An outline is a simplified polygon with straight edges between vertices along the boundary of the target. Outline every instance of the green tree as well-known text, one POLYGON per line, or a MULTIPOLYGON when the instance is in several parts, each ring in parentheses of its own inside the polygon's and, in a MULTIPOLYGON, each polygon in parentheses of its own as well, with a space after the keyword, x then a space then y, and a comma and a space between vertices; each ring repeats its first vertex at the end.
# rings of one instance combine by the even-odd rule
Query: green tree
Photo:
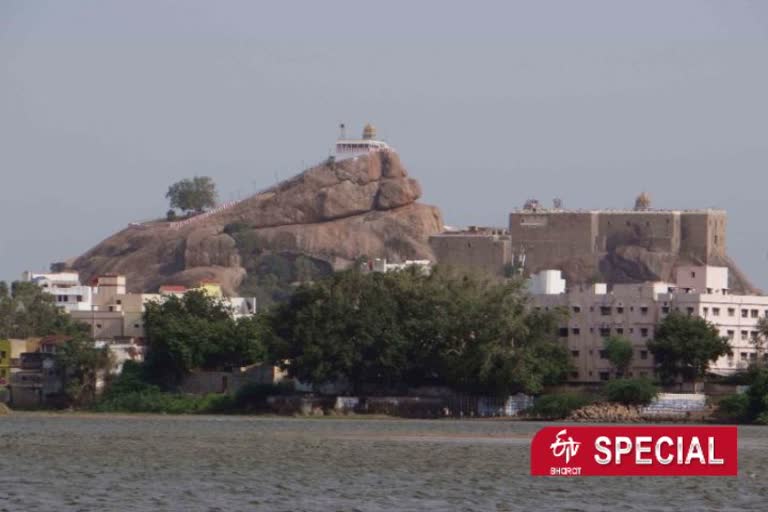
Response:
POLYGON ((650 380, 643 378, 638 379, 623 379, 610 381, 604 387, 603 392, 609 402, 618 402, 627 405, 644 405, 649 403, 658 395, 658 389, 650 380))
POLYGON ((104 378, 114 363, 110 351, 106 345, 100 348, 95 347, 93 340, 84 335, 80 334, 69 340, 57 351, 56 356, 58 363, 62 366, 66 394, 71 403, 75 405, 82 405, 93 401, 96 395, 96 383, 100 373, 104 378))
POLYGON ((633 348, 631 342, 627 339, 621 336, 610 336, 604 340, 604 349, 607 354, 607 358, 614 367, 618 375, 625 377, 631 364, 633 357, 633 348))
POLYGON ((169 297, 161 302, 151 302, 146 305, 144 320, 147 343, 146 374, 150 381, 166 388, 174 388, 192 369, 218 369, 255 363, 263 359, 264 355, 261 337, 261 326, 258 318, 246 317, 235 320, 222 302, 201 291, 190 291, 181 298, 169 297))
POLYGON ((519 391, 540 392, 544 385, 561 381, 569 369, 567 352, 557 339, 557 319, 552 313, 530 313, 520 280, 501 283, 475 276, 458 274, 437 267, 428 276, 412 268, 397 272, 363 274, 356 269, 300 286, 287 303, 278 306, 267 315, 270 332, 269 351, 274 361, 288 369, 290 375, 314 384, 347 380, 357 392, 366 387, 385 390, 397 385, 414 386, 429 384, 446 385, 462 390, 499 393, 519 391))
POLYGON ((648 348, 654 356, 660 376, 664 381, 672 381, 679 376, 686 381, 694 382, 704 377, 711 363, 723 355, 730 354, 731 350, 726 338, 720 336, 717 328, 700 317, 685 315, 674 311, 666 317, 659 325, 654 339, 648 342, 648 348))
POLYGON ((87 327, 83 324, 75 322, 55 304, 53 296, 43 291, 37 284, 29 282, 13 282, 10 288, 4 282, 0 284, 0 338, 23 338, 56 334, 72 335, 87 332, 87 327))
POLYGON ((208 208, 216 206, 217 193, 215 184, 211 178, 206 176, 197 176, 191 179, 185 179, 175 183, 169 187, 166 196, 170 201, 171 208, 177 208, 186 212, 201 212, 208 208))

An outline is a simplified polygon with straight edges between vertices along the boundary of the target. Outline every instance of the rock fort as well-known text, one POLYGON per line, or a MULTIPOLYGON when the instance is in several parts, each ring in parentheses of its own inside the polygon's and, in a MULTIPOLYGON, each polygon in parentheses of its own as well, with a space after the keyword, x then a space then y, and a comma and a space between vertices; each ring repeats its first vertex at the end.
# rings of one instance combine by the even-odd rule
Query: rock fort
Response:
POLYGON ((374 149, 340 161, 331 159, 247 199, 183 221, 173 222, 158 221, 132 225, 108 238, 81 256, 60 267, 76 269, 86 279, 106 273, 119 273, 126 276, 132 291, 153 291, 163 284, 194 285, 202 280, 216 280, 227 293, 254 294, 279 285, 313 278, 350 265, 359 258, 384 257, 392 261, 411 259, 434 259, 427 237, 443 230, 442 215, 436 207, 417 203, 421 193, 420 183, 409 177, 396 152, 388 148, 374 149))
POLYGON ((730 287, 735 291, 752 293, 755 289, 726 253, 726 212, 722 210, 653 210, 646 194, 640 194, 633 210, 570 210, 559 208, 543 208, 535 201, 529 201, 526 206, 510 212, 508 231, 477 229, 456 233, 447 233, 432 237, 430 242, 439 261, 469 266, 478 261, 485 262, 486 269, 498 274, 501 269, 516 267, 528 275, 547 269, 561 269, 570 284, 602 281, 611 284, 673 279, 675 270, 680 265, 703 264, 729 267, 730 273, 730 287))

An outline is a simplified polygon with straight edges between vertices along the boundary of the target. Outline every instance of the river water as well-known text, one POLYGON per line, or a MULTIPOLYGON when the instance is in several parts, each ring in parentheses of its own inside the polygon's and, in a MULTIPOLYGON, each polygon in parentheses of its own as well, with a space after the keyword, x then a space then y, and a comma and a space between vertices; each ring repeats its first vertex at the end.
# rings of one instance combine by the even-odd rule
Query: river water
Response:
POLYGON ((149 511, 474 511, 643 511, 768 510, 768 488, 764 471, 768 465, 768 428, 750 427, 740 428, 740 476, 736 478, 535 478, 528 476, 530 438, 543 424, 501 421, 327 419, 191 416, 132 416, 18 413, 0 418, 0 511, 93 511, 116 510, 149 511))

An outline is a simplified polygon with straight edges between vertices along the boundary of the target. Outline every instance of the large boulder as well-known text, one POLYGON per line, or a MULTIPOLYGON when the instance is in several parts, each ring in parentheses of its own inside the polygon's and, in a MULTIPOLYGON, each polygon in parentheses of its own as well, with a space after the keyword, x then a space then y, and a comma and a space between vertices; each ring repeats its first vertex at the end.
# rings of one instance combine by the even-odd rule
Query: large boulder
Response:
POLYGON ((310 169, 263 192, 213 213, 177 223, 158 221, 127 227, 67 264, 85 279, 110 271, 126 275, 130 291, 154 291, 162 284, 193 285, 204 279, 217 279, 228 293, 236 293, 240 286, 258 266, 266 254, 286 254, 293 263, 298 256, 305 255, 310 260, 299 260, 299 265, 326 266, 333 269, 345 268, 361 257, 382 257, 394 261, 409 259, 435 259, 428 244, 429 236, 442 231, 443 223, 440 211, 435 207, 416 203, 422 189, 416 180, 410 178, 395 152, 382 151, 339 162, 329 161, 310 169))

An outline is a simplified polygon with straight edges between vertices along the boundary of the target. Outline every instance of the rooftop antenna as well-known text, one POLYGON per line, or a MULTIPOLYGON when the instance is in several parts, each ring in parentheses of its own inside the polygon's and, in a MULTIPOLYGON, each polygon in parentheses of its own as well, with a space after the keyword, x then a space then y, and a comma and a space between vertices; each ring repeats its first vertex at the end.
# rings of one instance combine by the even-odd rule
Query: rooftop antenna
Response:
POLYGON ((340 123, 339 127, 340 131, 340 139, 346 139, 346 128, 344 123, 340 123))

